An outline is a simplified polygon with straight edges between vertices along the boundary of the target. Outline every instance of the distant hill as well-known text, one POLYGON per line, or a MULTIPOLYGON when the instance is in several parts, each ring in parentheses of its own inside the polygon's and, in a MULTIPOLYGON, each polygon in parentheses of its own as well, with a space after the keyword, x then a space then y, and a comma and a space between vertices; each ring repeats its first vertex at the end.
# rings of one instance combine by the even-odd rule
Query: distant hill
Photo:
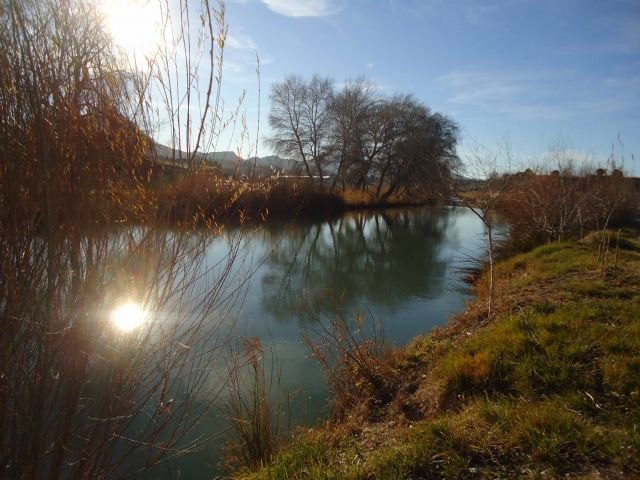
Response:
POLYGON ((256 159, 256 167, 267 168, 273 171, 284 172, 291 172, 295 170, 299 162, 289 159, 285 159, 276 155, 269 155, 271 156, 259 157, 252 157, 246 160, 249 166, 253 167, 254 159, 256 159))
MULTIPOLYGON (((195 157, 196 162, 202 162, 209 167, 219 167, 223 174, 230 175, 236 174, 236 168, 239 175, 249 175, 252 171, 255 158, 256 170, 261 175, 271 175, 277 172, 282 173, 294 171, 298 162, 273 155, 262 157, 252 157, 248 159, 242 159, 234 151, 222 151, 218 152, 198 153, 195 157)), ((188 156, 186 152, 174 149, 153 141, 153 147, 156 153, 156 157, 160 163, 169 163, 186 167, 186 160, 188 156)))

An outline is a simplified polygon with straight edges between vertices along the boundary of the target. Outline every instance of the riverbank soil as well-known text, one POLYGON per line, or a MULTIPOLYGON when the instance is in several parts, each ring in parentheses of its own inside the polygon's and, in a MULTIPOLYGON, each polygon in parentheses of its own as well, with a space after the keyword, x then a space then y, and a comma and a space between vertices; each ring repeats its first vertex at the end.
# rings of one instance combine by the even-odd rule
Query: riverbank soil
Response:
POLYGON ((419 338, 390 358, 392 395, 377 403, 367 399, 337 420, 300 435, 260 471, 237 474, 241 479, 320 478, 386 479, 479 478, 537 478, 606 479, 640 478, 640 232, 629 230, 607 234, 593 233, 580 242, 553 243, 503 261, 497 266, 496 315, 487 319, 486 278, 478 281, 478 299, 451 321, 450 325, 419 338))

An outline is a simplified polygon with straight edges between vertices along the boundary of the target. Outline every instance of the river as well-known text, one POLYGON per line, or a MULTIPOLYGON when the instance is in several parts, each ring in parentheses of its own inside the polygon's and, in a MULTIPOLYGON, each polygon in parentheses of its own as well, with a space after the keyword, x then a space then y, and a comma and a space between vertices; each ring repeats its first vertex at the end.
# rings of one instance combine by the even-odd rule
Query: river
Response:
MULTIPOLYGON (((205 260, 210 266, 224 263, 231 249, 235 252, 235 259, 225 286, 235 292, 225 314, 233 325, 233 338, 258 339, 263 347, 266 369, 276 364, 279 372, 272 384, 272 398, 277 399, 286 390, 291 425, 312 425, 327 415, 327 391, 321 369, 301 340, 302 334, 318 322, 340 316, 348 320, 358 314, 383 322, 386 340, 397 345, 404 345, 413 337, 445 323, 452 314, 462 309, 470 296, 469 288, 463 281, 463 270, 474 260, 485 256, 484 226, 470 210, 458 207, 426 207, 380 211, 349 212, 337 220, 316 223, 268 222, 246 230, 228 230, 207 246, 205 260)), ((209 478, 217 472, 218 450, 222 443, 221 439, 211 447, 173 462, 170 469, 162 469, 171 477, 176 477, 179 469, 182 478, 209 478)), ((214 431, 219 420, 210 415, 201 425, 201 431, 214 431)), ((211 390, 216 391, 218 380, 212 380, 211 390)))

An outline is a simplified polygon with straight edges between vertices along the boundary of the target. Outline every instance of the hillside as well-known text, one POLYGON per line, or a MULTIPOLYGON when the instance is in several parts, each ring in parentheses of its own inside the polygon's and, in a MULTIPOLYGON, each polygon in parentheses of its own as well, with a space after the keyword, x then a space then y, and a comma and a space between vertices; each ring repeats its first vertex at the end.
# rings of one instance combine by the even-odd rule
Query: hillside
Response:
MULTIPOLYGON (((255 159, 256 168, 263 172, 269 173, 277 171, 282 172, 294 171, 297 162, 274 155, 262 157, 253 157, 246 159, 241 158, 234 151, 217 151, 219 152, 198 153, 195 159, 199 162, 203 162, 206 166, 212 167, 219 166, 224 174, 231 175, 235 174, 238 168, 240 174, 248 174, 253 167, 255 159)), ((152 145, 157 159, 160 163, 182 164, 186 165, 187 153, 153 141, 152 145)))
POLYGON ((582 242, 553 243, 503 261, 497 268, 498 284, 497 314, 490 321, 485 314, 485 278, 478 283, 479 298, 444 328, 414 340, 412 344, 377 364, 385 379, 384 389, 362 387, 365 376, 354 373, 344 376, 343 382, 353 382, 361 394, 340 417, 322 427, 300 435, 261 470, 239 474, 238 479, 364 478, 368 479, 495 478, 640 478, 640 240, 637 231, 629 230, 603 247, 600 235, 592 234, 582 242))

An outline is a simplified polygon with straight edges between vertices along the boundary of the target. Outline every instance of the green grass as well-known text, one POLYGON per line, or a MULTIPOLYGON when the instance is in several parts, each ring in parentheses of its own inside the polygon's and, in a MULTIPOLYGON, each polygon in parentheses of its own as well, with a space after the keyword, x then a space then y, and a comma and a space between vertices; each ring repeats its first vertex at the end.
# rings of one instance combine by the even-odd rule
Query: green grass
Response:
MULTIPOLYGON (((626 231, 620 246, 618 268, 613 268, 613 255, 602 278, 596 242, 550 244, 504 261, 498 267, 500 306, 495 320, 477 325, 463 315, 457 322, 464 327, 415 339, 395 365, 400 374, 422 382, 413 395, 405 394, 401 402, 425 405, 423 418, 392 428, 385 424, 399 415, 391 407, 378 423, 367 426, 377 434, 354 437, 343 424, 314 433, 314 442, 325 442, 320 452, 310 449, 309 438, 304 436, 277 455, 273 464, 239 476, 246 479, 313 478, 394 479, 421 478, 640 478, 640 263, 640 243, 635 232, 626 231)), ((466 315, 477 319, 479 313, 472 308, 466 315)))
POLYGON ((264 467, 257 473, 252 473, 247 470, 239 473, 239 477, 246 476, 251 478, 272 479, 295 479, 302 478, 337 479, 341 478, 338 471, 332 468, 327 468, 328 463, 339 454, 319 436, 307 435, 294 441, 284 450, 279 453, 271 463, 264 467))

